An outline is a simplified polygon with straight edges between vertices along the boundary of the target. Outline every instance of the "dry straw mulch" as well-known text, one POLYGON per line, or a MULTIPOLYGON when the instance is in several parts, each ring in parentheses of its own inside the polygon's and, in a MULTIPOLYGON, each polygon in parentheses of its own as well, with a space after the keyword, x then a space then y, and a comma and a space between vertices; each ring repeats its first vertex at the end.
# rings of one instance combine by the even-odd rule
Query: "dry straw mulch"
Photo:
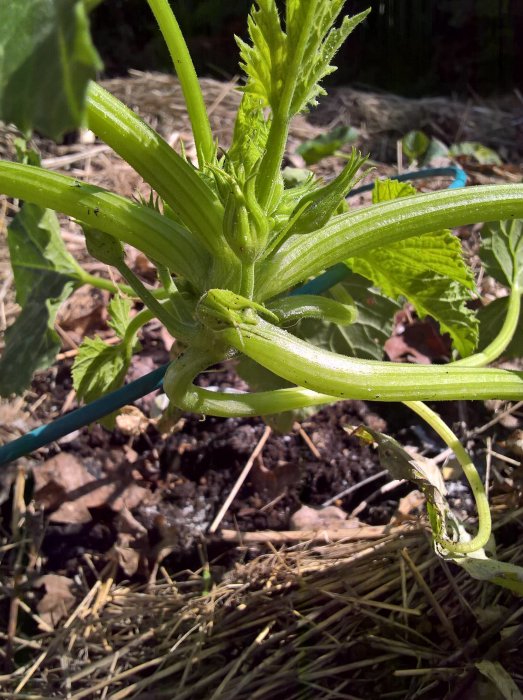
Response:
MULTIPOLYGON (((163 568, 158 583, 139 588, 113 582, 110 569, 90 588, 78 577, 81 602, 55 630, 25 636, 22 630, 14 640, 15 658, 24 660, 14 673, 0 676, 0 696, 37 699, 60 697, 78 700, 82 698, 203 699, 408 698, 478 698, 483 679, 475 664, 480 661, 499 662, 521 684, 520 648, 523 637, 523 605, 507 590, 470 578, 465 572, 434 557, 427 531, 410 523, 400 535, 384 535, 377 541, 310 543, 285 549, 268 548, 268 552, 226 573, 207 593, 203 571, 172 576, 163 568)), ((522 509, 497 519, 498 534, 515 542, 497 553, 501 559, 523 565, 522 509)), ((211 566, 211 574, 218 578, 221 568, 211 566)))

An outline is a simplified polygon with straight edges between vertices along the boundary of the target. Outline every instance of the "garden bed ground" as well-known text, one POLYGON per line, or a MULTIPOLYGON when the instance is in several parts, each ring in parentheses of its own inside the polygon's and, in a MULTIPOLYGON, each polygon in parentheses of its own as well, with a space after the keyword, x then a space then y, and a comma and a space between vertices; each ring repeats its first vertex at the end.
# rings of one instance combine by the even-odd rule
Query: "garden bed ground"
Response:
MULTIPOLYGON (((439 442, 403 407, 347 401, 297 419, 283 435, 261 421, 182 416, 171 431, 157 424, 158 399, 151 394, 125 415, 113 433, 97 425, 73 434, 0 471, 0 616, 6 623, 1 632, 0 697, 280 698, 479 697, 492 674, 499 680, 498 660, 523 689, 517 649, 522 635, 520 601, 510 593, 471 579, 431 554, 421 495, 383 473, 375 452, 343 430, 362 423, 388 433, 445 468, 451 503, 461 517, 475 517, 469 492, 439 442), (211 535, 208 530, 249 459, 253 468, 211 535)), ((378 160, 377 174, 397 173, 397 139, 411 129, 422 129, 449 142, 475 140, 498 150, 504 166, 466 165, 474 183, 522 181, 523 103, 517 94, 492 103, 441 99, 418 100, 338 89, 310 119, 299 118, 291 131, 288 164, 301 166, 295 145, 341 123, 360 128, 359 146, 378 160)), ((515 433, 520 423, 519 405, 456 403, 436 407, 463 438, 479 465, 488 468, 500 558, 523 564, 521 529, 523 477, 515 433)), ((77 406, 69 371, 81 337, 98 333, 109 340, 105 295, 80 289, 58 318, 63 349, 52 369, 39 374, 24 397, 0 402, 0 442, 11 439, 77 406)), ((64 147, 37 140, 45 165, 130 196, 148 193, 138 177, 104 146, 84 135, 64 147)), ((190 134, 176 81, 163 75, 135 74, 128 79, 107 81, 108 88, 143 114, 174 146, 182 142, 191 156, 190 134)), ((398 318, 388 353, 396 360, 430 362, 448 358, 448 344, 432 324, 414 319, 407 308, 398 318)), ((215 133, 226 146, 239 97, 233 84, 208 80, 203 83, 215 133)), ((167 361, 172 339, 152 322, 142 336, 143 351, 132 364, 130 380, 167 361)), ((9 325, 16 312, 3 230, 0 246, 0 329, 9 325)), ((64 220, 64 236, 70 249, 92 272, 107 275, 107 267, 88 258, 79 228, 64 220)), ((242 388, 230 365, 200 378, 204 385, 242 388)), ((478 228, 460 230, 467 254, 474 258, 478 228)), ((135 270, 150 281, 151 267, 143 257, 129 252, 135 270)), ((340 159, 328 158, 317 169, 328 178, 342 167, 340 159)), ((12 135, 4 129, 0 154, 12 155, 12 135)), ((5 220, 15 211, 14 203, 0 199, 5 220)), ((481 292, 486 297, 500 293, 485 280, 481 292)), ((497 680, 484 691, 492 698, 497 680)))

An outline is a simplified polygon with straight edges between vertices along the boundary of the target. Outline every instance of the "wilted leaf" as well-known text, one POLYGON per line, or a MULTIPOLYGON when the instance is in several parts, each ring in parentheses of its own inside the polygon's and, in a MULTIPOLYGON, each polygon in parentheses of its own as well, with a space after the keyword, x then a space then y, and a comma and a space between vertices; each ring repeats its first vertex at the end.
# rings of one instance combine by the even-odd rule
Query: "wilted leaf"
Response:
POLYGON ((475 663, 476 668, 495 685, 497 689, 505 700, 523 700, 523 695, 518 688, 513 678, 499 662, 490 661, 486 659, 475 663))
POLYGON ((96 71, 101 69, 102 65, 90 37, 84 0, 7 0, 0 4, 0 120, 16 124, 23 132, 35 129, 57 140, 65 133, 82 125, 84 112, 83 104, 88 81, 96 77, 96 71))
POLYGON ((0 360, 0 395, 6 396, 12 393, 21 393, 29 384, 35 371, 46 368, 52 364, 61 345, 60 340, 54 329, 55 317, 60 306, 78 284, 78 264, 67 251, 60 236, 60 227, 54 212, 26 203, 10 224, 8 231, 8 243, 16 290, 16 299, 23 309, 13 325, 6 331, 4 351, 0 360))

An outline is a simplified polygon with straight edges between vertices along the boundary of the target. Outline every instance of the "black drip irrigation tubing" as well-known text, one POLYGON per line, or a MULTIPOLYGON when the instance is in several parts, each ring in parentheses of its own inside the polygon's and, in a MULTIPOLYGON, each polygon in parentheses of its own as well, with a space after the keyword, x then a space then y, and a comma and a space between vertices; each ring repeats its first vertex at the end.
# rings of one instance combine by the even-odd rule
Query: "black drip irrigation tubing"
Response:
MULTIPOLYGON (((37 427, 24 435, 0 447, 0 466, 8 463, 63 437, 68 434, 104 417, 152 392, 162 388, 164 375, 170 363, 161 366, 144 376, 88 404, 54 420, 48 424, 37 427)), ((351 271, 342 263, 338 263, 321 275, 292 291, 290 295, 307 294, 319 294, 326 291, 346 277, 351 271)), ((394 178, 401 181, 442 176, 450 176, 454 178, 448 189, 466 186, 467 176, 465 171, 455 165, 447 167, 425 169, 399 175, 394 178)), ((372 189, 374 185, 372 183, 350 191, 349 196, 353 196, 372 189)))

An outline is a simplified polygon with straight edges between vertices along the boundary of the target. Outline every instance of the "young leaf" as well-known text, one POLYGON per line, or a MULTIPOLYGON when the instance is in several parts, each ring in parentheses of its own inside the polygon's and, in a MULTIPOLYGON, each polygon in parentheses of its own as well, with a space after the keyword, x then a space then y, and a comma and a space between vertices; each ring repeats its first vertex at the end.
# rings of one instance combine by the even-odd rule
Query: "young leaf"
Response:
POLYGON ((80 348, 72 369, 73 383, 79 398, 87 402, 95 400, 107 393, 120 387, 123 383, 130 361, 132 349, 124 344, 108 345, 98 337, 94 338, 85 338, 80 348))
POLYGON ((6 344, 0 363, 0 395, 19 394, 28 386, 35 371, 45 368, 52 364, 60 347, 60 340, 54 329, 54 321, 59 307, 79 283, 79 266, 67 251, 61 239, 58 221, 54 212, 26 203, 10 224, 8 231, 8 243, 16 289, 16 298, 22 309, 16 321, 6 332, 6 344))
POLYGON ((414 130, 407 133, 402 139, 402 149, 404 154, 408 157, 411 162, 415 160, 420 161, 425 154, 430 144, 430 138, 422 131, 414 130))
POLYGON ((383 360, 383 346, 391 334, 394 315, 400 308, 399 304, 375 290, 369 287, 368 280, 358 275, 353 274, 338 285, 352 298, 357 314, 357 320, 350 325, 339 325, 323 322, 313 319, 306 319, 300 322, 298 329, 295 333, 300 337, 314 344, 337 353, 363 359, 383 360))
POLYGON ((34 129, 57 140, 66 132, 82 125, 84 110, 83 104, 88 83, 103 66, 90 38, 87 15, 83 0, 11 0, 0 3, 0 120, 15 123, 24 133, 34 129))
POLYGON ((321 79, 336 70, 329 62, 350 33, 367 16, 368 10, 350 18, 345 16, 339 28, 331 28, 344 5, 344 0, 329 0, 321 2, 314 0, 287 0, 285 32, 282 28, 275 0, 257 0, 257 7, 253 8, 248 20, 248 30, 252 46, 237 38, 242 62, 241 66, 248 78, 244 91, 259 99, 264 107, 268 106, 277 113, 282 97, 290 93, 292 97, 288 117, 293 116, 310 105, 315 105, 317 96, 326 92, 318 85, 321 79))
POLYGON ((246 93, 242 98, 236 118, 232 144, 226 156, 237 169, 241 164, 244 168, 249 175, 264 153, 268 135, 270 120, 265 120, 260 99, 246 93))
MULTIPOLYGON (((394 298, 403 297, 412 303, 420 318, 430 315, 437 320, 443 332, 449 332, 454 346, 463 357, 471 354, 477 345, 478 323, 474 313, 466 305, 474 288, 474 280, 470 270, 463 261, 460 241, 447 230, 413 237, 375 250, 371 254, 346 261, 354 271, 368 278, 388 296, 394 298)), ((383 201, 416 193, 410 185, 393 181, 377 182, 373 195, 373 201, 383 201)))
POLYGON ((120 339, 124 338, 126 330, 130 320, 130 314, 133 304, 131 300, 123 296, 117 295, 112 298, 109 304, 109 319, 108 324, 115 332, 120 339))
POLYGON ((345 144, 354 142, 358 138, 359 132, 355 128, 346 126, 339 126, 332 130, 313 139, 305 141, 296 148, 296 152, 303 157, 307 165, 315 164, 323 158, 332 155, 345 144))
POLYGON ((511 288, 516 285, 523 291, 523 221, 519 219, 507 221, 493 222, 485 224, 481 232, 482 243, 480 252, 480 256, 487 274, 493 277, 499 282, 511 288))

